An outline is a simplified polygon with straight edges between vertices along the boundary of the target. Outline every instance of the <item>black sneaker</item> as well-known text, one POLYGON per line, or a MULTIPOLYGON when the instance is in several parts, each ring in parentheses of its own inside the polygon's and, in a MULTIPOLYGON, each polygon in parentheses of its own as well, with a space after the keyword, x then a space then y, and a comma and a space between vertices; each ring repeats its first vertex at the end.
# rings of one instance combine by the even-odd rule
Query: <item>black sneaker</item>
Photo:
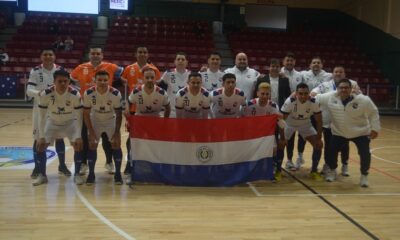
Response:
POLYGON ((33 179, 36 179, 39 175, 39 168, 35 167, 32 172, 30 176, 32 180, 33 179))
POLYGON ((116 185, 122 185, 123 183, 122 177, 121 174, 115 174, 114 177, 114 181, 116 185))
POLYGON ((89 186, 94 184, 95 182, 95 175, 93 174, 89 174, 86 181, 86 185, 88 185, 89 186))
POLYGON ((58 169, 59 174, 64 175, 68 177, 71 176, 71 173, 68 168, 64 165, 65 166, 59 166, 58 169))

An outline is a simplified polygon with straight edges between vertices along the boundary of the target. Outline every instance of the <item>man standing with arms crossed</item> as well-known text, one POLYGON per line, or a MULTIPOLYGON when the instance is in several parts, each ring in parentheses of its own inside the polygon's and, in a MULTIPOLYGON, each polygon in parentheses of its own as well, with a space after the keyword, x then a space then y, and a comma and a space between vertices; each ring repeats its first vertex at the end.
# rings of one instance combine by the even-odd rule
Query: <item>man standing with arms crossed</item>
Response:
POLYGON ((255 86, 257 81, 257 79, 260 75, 260 73, 254 69, 248 67, 248 61, 247 56, 245 53, 241 52, 236 55, 235 62, 235 66, 231 68, 226 69, 224 73, 233 73, 236 77, 236 86, 244 92, 246 99, 251 99, 253 98, 253 94, 255 90, 255 86))

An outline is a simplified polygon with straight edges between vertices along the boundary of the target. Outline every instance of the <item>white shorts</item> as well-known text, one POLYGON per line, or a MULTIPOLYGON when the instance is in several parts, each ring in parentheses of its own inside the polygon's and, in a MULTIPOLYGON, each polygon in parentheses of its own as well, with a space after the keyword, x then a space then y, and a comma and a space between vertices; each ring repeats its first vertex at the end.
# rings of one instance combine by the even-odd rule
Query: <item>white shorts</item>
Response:
POLYGON ((32 124, 33 138, 34 140, 38 140, 39 138, 39 107, 34 105, 33 107, 32 116, 32 124))
POLYGON ((93 118, 91 118, 92 125, 96 135, 96 139, 99 140, 101 136, 102 133, 105 133, 110 141, 112 137, 115 132, 116 123, 116 119, 114 116, 114 118, 103 121, 100 121, 93 118))
POLYGON ((314 128, 310 122, 309 124, 305 124, 301 126, 293 126, 287 125, 285 129, 285 137, 286 139, 290 139, 295 132, 298 131, 298 132, 303 138, 304 139, 310 136, 316 135, 317 133, 317 132, 314 128))
POLYGON ((77 127, 75 126, 77 125, 76 120, 72 120, 67 122, 64 124, 56 124, 50 119, 49 118, 46 122, 44 131, 46 142, 47 143, 51 143, 56 139, 61 139, 66 137, 68 138, 70 142, 75 142, 75 140, 81 138, 81 131, 78 131, 77 127))

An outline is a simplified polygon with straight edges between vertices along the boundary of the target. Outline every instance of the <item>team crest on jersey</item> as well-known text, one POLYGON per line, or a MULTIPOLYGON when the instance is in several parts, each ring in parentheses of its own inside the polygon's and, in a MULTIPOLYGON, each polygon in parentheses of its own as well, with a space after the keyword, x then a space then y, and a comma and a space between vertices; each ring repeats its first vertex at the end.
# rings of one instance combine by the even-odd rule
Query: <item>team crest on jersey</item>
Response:
POLYGON ((158 103, 158 99, 155 99, 153 102, 154 105, 157 105, 158 103))
POLYGON ((66 104, 65 102, 66 106, 70 106, 71 104, 70 100, 66 100, 66 104))
POLYGON ((213 157, 213 153, 212 149, 207 146, 202 146, 198 148, 196 152, 196 156, 199 161, 203 163, 209 162, 213 157))
POLYGON ((357 109, 358 107, 358 103, 353 103, 352 105, 353 109, 357 109))
POLYGON ((111 106, 112 105, 112 101, 110 100, 108 100, 107 103, 108 106, 111 106))
POLYGON ((63 114, 65 112, 65 108, 63 107, 56 107, 58 108, 58 112, 56 113, 60 114, 63 114))
POLYGON ((237 107, 238 103, 239 102, 234 102, 233 105, 233 107, 237 107))
POLYGON ((132 68, 130 70, 130 75, 133 76, 135 75, 135 70, 136 69, 132 68))
POLYGON ((306 109, 306 113, 310 113, 311 109, 307 108, 309 109, 306 109))
POLYGON ((89 73, 89 72, 88 68, 84 68, 83 70, 83 74, 86 75, 90 74, 89 73))

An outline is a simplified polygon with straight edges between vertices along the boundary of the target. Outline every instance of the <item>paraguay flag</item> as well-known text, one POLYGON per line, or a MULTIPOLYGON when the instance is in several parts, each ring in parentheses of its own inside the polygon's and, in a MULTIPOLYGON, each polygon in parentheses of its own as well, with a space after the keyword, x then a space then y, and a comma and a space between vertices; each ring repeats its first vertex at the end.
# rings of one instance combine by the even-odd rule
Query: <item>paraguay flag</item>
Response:
POLYGON ((160 118, 140 116, 132 116, 129 121, 130 125, 131 154, 134 161, 134 180, 142 182, 159 182, 167 184, 190 186, 229 186, 249 181, 273 178, 273 150, 275 139, 274 133, 277 119, 276 115, 266 116, 223 119, 190 119, 160 118))

